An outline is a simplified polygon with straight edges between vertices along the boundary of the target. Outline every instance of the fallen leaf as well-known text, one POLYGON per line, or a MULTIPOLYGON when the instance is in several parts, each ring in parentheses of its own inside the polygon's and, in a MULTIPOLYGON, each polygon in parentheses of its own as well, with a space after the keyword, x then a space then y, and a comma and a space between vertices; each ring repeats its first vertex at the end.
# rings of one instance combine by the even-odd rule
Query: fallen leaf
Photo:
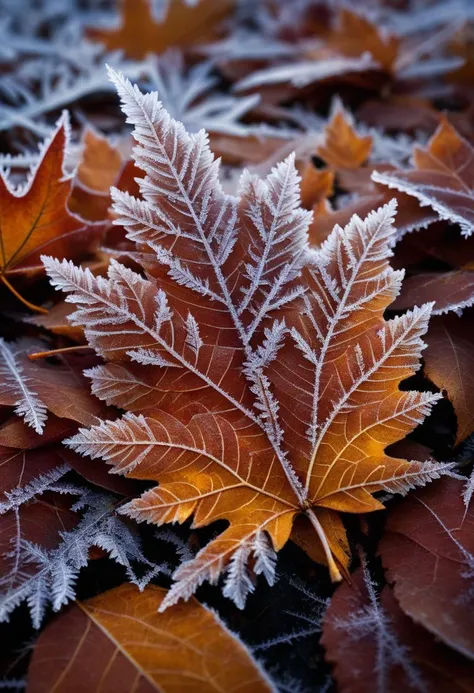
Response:
POLYGON ((57 417, 53 414, 49 414, 42 433, 38 433, 17 416, 13 415, 0 425, 0 447, 16 448, 20 450, 34 449, 44 447, 46 444, 60 442, 77 430, 77 423, 66 419, 57 417))
POLYGON ((14 343, 8 343, 0 339, 0 406, 14 407, 15 413, 23 417, 25 422, 40 434, 44 431, 48 410, 58 417, 69 419, 85 425, 100 421, 108 409, 90 394, 87 381, 80 370, 64 358, 61 364, 50 364, 42 360, 32 362, 28 358, 29 353, 45 350, 43 343, 25 338, 14 343))
POLYGON ((310 161, 304 168, 302 173, 301 188, 300 194, 302 207, 306 209, 311 209, 329 197, 333 194, 333 190, 335 174, 329 170, 318 170, 310 161))
POLYGON ((57 335, 63 336, 69 339, 80 343, 84 341, 83 329, 74 327, 69 323, 68 318, 74 310, 74 307, 64 301, 61 301, 56 304, 45 314, 30 316, 24 322, 40 327, 57 335))
POLYGON ((149 0, 122 0, 121 18, 119 27, 111 30, 90 27, 87 31, 89 37, 106 45, 108 51, 123 50, 131 59, 144 59, 148 53, 161 53, 171 46, 179 46, 187 48, 196 43, 211 38, 217 26, 234 8, 235 0, 202 0, 198 3, 188 3, 183 0, 174 0, 170 2, 166 16, 162 22, 158 22, 152 14, 151 6, 149 0))
POLYGON ((391 94, 387 95, 383 100, 377 99, 366 101, 357 111, 358 118, 370 126, 374 126, 387 131, 393 130, 411 133, 415 131, 420 131, 432 134, 440 122, 440 113, 434 107, 430 100, 408 94, 391 94))
POLYGON ((316 153, 321 158, 331 167, 335 169, 359 169, 369 158, 372 146, 372 139, 371 135, 359 136, 349 114, 339 103, 333 113, 332 117, 323 132, 323 140, 317 148, 316 153))
POLYGON ((377 182, 417 198, 423 206, 429 206, 442 218, 459 225, 464 236, 470 236, 474 230, 474 150, 470 143, 461 136, 448 121, 444 118, 425 148, 415 147, 413 154, 414 169, 409 170, 384 173, 374 172, 372 178, 377 182))
POLYGON ((379 597, 370 576, 360 568, 353 574, 351 583, 344 583, 337 588, 324 617, 322 643, 326 651, 326 658, 334 667, 334 676, 340 693, 366 693, 368 684, 372 693, 399 693, 407 691, 416 691, 426 693, 468 693, 474 690, 474 665, 436 640, 431 634, 411 621, 401 610, 389 587, 384 587, 379 597))
MULTIPOLYGON (((22 600, 20 593, 23 587, 25 599, 28 593, 27 588, 28 581, 33 580, 39 566, 29 557, 29 561, 22 560, 22 554, 26 543, 37 551, 38 561, 42 551, 56 548, 61 539, 61 532, 71 531, 78 524, 79 516, 73 512, 59 499, 54 504, 40 500, 23 504, 16 511, 2 512, 0 516, 0 622, 7 620, 10 613, 22 600)), ((36 610, 39 619, 40 613, 38 596, 34 591, 30 596, 30 604, 32 611, 36 610)), ((4 500, 0 496, 0 503, 4 500)))
POLYGON ((206 579, 214 583, 227 568, 225 592, 241 607, 253 585, 247 573, 247 559, 255 556, 255 570, 273 581, 275 554, 288 540, 295 517, 304 513, 318 536, 333 579, 340 579, 339 557, 344 553, 342 571, 347 569, 347 556, 341 549, 340 526, 329 522, 322 528, 327 511, 364 513, 384 508, 372 495, 379 491, 403 492, 444 472, 443 464, 409 462, 386 455, 384 449, 410 432, 427 416, 438 394, 399 390, 399 383, 417 370, 431 304, 388 322, 383 313, 398 293, 402 276, 388 267, 395 231, 393 220, 396 205, 390 204, 362 220, 355 217, 346 229, 335 228, 324 247, 313 253, 307 245, 308 213, 300 208, 298 178, 292 156, 277 166, 265 180, 243 174, 239 199, 224 194, 219 184, 217 167, 203 134, 190 135, 159 106, 156 95, 144 95, 121 76, 113 74, 128 120, 135 125, 137 164, 148 173, 139 183, 144 200, 114 190, 115 210, 130 239, 151 251, 143 257, 148 279, 111 260, 107 280, 65 261, 43 258, 50 278, 78 308, 70 321, 84 327, 87 341, 107 363, 89 372, 94 393, 128 412, 121 418, 82 430, 68 442, 77 452, 106 460, 116 473, 160 483, 122 509, 135 519, 160 524, 193 519, 194 528, 225 518, 230 526, 175 572, 176 581, 162 606, 187 598, 206 579), (192 170, 186 164, 194 154, 197 158, 192 170))
POLYGON ((428 346, 424 355, 426 376, 441 390, 446 392, 449 399, 453 404, 458 423, 456 439, 456 445, 469 436, 474 430, 474 336, 471 326, 472 315, 460 316, 452 314, 433 318, 426 338, 428 346))
MULTIPOLYGON (((54 446, 32 450, 3 447, 0 448, 0 494, 7 494, 16 488, 25 486, 34 480, 47 474, 53 469, 58 468, 67 464, 64 459, 63 450, 60 446, 54 446)), ((0 496, 0 506, 3 499, 0 496)), ((66 450, 67 453, 71 452, 66 450)))
POLYGON ((435 300, 435 305, 433 311, 433 316, 453 312, 457 314, 462 313, 463 309, 472 306, 474 302, 474 272, 461 270, 442 273, 421 273, 405 279, 401 293, 392 306, 396 310, 409 308, 427 300, 435 300))
POLYGON ((370 21, 363 15, 345 8, 339 12, 335 28, 328 37, 327 44, 332 50, 348 57, 358 57, 368 52, 375 61, 387 71, 391 71, 394 67, 400 48, 400 39, 370 21))
POLYGON ((10 282, 11 277, 24 274, 32 275, 44 271, 39 257, 45 252, 50 252, 60 257, 73 257, 78 258, 93 251, 102 235, 103 227, 99 225, 88 225, 81 219, 70 212, 67 205, 72 183, 71 177, 66 175, 63 168, 65 151, 68 141, 68 118, 66 114, 61 117, 51 138, 43 144, 42 154, 26 185, 20 188, 14 188, 5 173, 0 172, 0 235, 1 243, 0 266, 0 279, 24 304, 33 309, 43 311, 22 298, 10 282))
POLYGON ((107 138, 88 126, 84 131, 82 138, 82 156, 73 185, 69 202, 69 209, 82 218, 95 222, 110 220, 111 216, 111 207, 110 186, 120 184, 132 193, 135 189, 137 184, 130 185, 132 177, 138 173, 133 167, 133 163, 124 156, 120 148, 111 144, 107 138))
POLYGON ((474 510, 472 505, 466 507, 462 497, 464 485, 460 479, 445 478, 441 484, 435 483, 425 489, 417 491, 390 509, 385 533, 380 543, 379 551, 390 582, 394 583, 394 593, 403 611, 447 645, 470 659, 474 659, 474 634, 471 617, 473 598, 472 578, 474 567, 474 510))
POLYGON ((27 693, 68 693, 77 689, 78 681, 83 690, 111 693, 135 690, 145 693, 156 691, 160 693, 216 693, 235 691, 242 693, 270 693, 276 689, 241 641, 227 629, 215 613, 192 598, 187 604, 176 605, 164 613, 157 613, 167 591, 150 585, 142 592, 132 585, 123 585, 86 601, 76 603, 52 622, 41 635, 35 646, 28 674, 27 693))
POLYGON ((108 195, 110 187, 115 184, 123 165, 122 156, 116 147, 112 146, 107 138, 89 127, 85 129, 82 140, 83 151, 80 164, 77 170, 77 182, 90 190, 108 195))

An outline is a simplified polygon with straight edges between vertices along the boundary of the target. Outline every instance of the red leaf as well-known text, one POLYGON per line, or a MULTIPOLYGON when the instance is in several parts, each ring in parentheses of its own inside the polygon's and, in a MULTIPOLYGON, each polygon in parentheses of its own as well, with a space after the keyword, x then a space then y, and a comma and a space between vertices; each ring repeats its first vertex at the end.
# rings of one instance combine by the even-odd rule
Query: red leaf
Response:
POLYGON ((472 578, 474 567, 474 509, 472 505, 466 508, 462 498, 463 481, 446 477, 441 483, 436 482, 428 487, 409 496, 393 508, 389 514, 386 532, 380 544, 380 553, 390 581, 394 582, 394 592, 403 611, 452 648, 469 658, 474 658, 474 631, 471 618, 474 595, 472 589, 472 578))
POLYGON ((467 693, 474 690, 474 665, 440 643, 429 633, 412 622, 400 609, 389 587, 384 588, 379 599, 373 586, 360 569, 352 576, 353 584, 343 583, 336 591, 324 616, 322 642, 326 650, 326 657, 334 666, 334 675, 340 693, 403 693, 413 691, 428 693, 467 693))

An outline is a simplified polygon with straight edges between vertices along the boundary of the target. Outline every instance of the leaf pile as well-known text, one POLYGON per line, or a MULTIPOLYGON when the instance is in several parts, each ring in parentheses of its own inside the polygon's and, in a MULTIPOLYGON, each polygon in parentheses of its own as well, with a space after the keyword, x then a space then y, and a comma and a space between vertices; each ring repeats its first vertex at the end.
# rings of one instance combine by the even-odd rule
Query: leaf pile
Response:
POLYGON ((398 693, 473 690, 474 631, 469 617, 474 597, 474 549, 472 537, 473 454, 474 168, 472 13, 466 4, 421 0, 363 2, 359 7, 315 0, 241 2, 213 0, 27 0, 23 3, 0 0, 0 169, 0 633, 0 688, 31 691, 320 691, 398 693))

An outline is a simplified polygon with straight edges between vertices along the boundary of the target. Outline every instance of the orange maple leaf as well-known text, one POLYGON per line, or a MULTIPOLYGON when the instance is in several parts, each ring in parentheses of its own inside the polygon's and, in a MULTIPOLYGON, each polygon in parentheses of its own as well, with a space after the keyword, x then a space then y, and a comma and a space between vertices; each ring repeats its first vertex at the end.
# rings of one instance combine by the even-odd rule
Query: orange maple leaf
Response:
POLYGON ((88 28, 89 37, 105 44, 109 50, 122 50, 133 59, 142 59, 149 53, 160 53, 172 46, 182 46, 187 47, 212 35, 216 25, 234 8, 235 0, 202 0, 197 4, 189 6, 182 0, 173 0, 170 4, 165 19, 161 22, 156 21, 152 13, 149 0, 123 0, 121 23, 119 27, 112 30, 88 28))
MULTIPOLYGON (((395 234, 393 203, 369 215, 364 222, 355 216, 345 230, 337 226, 319 251, 310 252, 307 235, 312 214, 300 208, 299 181, 292 156, 277 166, 264 181, 244 172, 238 199, 224 193, 218 179, 218 162, 213 159, 204 132, 192 136, 161 107, 155 94, 144 95, 119 75, 113 74, 128 121, 135 125, 135 162, 147 174, 140 182, 141 200, 114 189, 115 211, 128 236, 142 248, 147 279, 112 260, 107 279, 67 262, 43 258, 51 280, 77 307, 71 323, 84 326, 87 341, 108 363, 88 372, 95 395, 128 411, 122 418, 82 430, 68 442, 76 451, 106 460, 116 473, 160 483, 123 508, 131 517, 159 524, 185 521, 193 515, 195 528, 223 518, 230 526, 175 572, 176 582, 162 604, 163 608, 192 593, 206 578, 214 583, 227 568, 225 591, 241 608, 253 586, 245 565, 253 555, 255 571, 273 581, 275 554, 291 536, 294 520, 300 515, 316 534, 333 579, 339 580, 349 561, 347 540, 339 512, 364 513, 384 507, 372 494, 381 491, 404 492, 439 475, 447 467, 434 463, 409 462, 386 454, 384 449, 413 430, 440 395, 400 390, 398 385, 417 369, 431 308, 431 303, 387 322, 383 313, 398 294, 402 275, 387 264, 395 234)), ((307 530, 299 530, 297 541, 304 544, 307 530)))
POLYGON ((91 251, 101 235, 102 226, 93 224, 86 226, 84 220, 70 212, 67 205, 71 190, 72 177, 64 173, 64 159, 68 138, 69 120, 66 112, 60 119, 56 128, 49 141, 43 143, 43 152, 36 166, 31 172, 27 183, 22 187, 14 188, 5 173, 0 170, 0 279, 27 307, 40 312, 47 312, 23 298, 9 281, 8 277, 20 275, 31 275, 44 271, 40 259, 41 253, 50 252, 60 257, 77 257, 91 251))
POLYGON ((322 142, 317 148, 316 153, 330 166, 335 169, 359 169, 369 158, 372 146, 372 139, 371 135, 361 136, 357 133, 352 120, 347 112, 339 102, 336 106, 329 122, 324 129, 322 142))
POLYGON ((341 102, 336 101, 330 120, 324 129, 321 142, 316 146, 316 155, 328 166, 318 170, 312 161, 307 163, 302 173, 301 196, 303 206, 308 209, 313 209, 316 223, 317 217, 321 214, 329 213, 330 208, 326 200, 334 193, 334 182, 336 177, 347 172, 357 171, 357 177, 366 178, 370 184, 369 172, 367 166, 359 176, 359 170, 368 160, 372 146, 372 139, 371 135, 361 136, 357 133, 352 117, 344 108, 341 102))

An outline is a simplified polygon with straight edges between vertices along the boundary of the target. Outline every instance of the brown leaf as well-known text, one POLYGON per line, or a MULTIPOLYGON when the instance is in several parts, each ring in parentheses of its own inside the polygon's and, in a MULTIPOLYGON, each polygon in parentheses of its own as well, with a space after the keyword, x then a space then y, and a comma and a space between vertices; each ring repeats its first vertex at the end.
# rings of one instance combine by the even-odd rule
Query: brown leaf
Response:
POLYGON ((188 597, 205 579, 214 582, 227 569, 226 593, 241 607, 253 585, 247 574, 247 559, 255 556, 257 569, 273 581, 274 554, 288 541, 295 518, 303 513, 310 520, 334 579, 341 579, 333 554, 346 570, 348 559, 341 523, 326 511, 364 513, 384 507, 373 495, 379 491, 403 492, 444 472, 443 465, 407 461, 387 455, 384 449, 412 431, 439 397, 430 393, 400 391, 399 383, 416 371, 431 308, 429 304, 388 322, 383 314, 398 293, 402 277, 388 263, 395 234, 393 203, 370 214, 364 221, 355 217, 346 229, 336 228, 320 251, 311 254, 307 241, 309 214, 299 206, 299 179, 291 156, 262 180, 245 172, 238 199, 222 193, 217 167, 203 134, 190 136, 157 105, 156 96, 144 96, 122 77, 114 75, 129 121, 136 123, 137 164, 148 173, 140 182, 141 200, 115 191, 115 210, 130 239, 150 251, 142 257, 147 279, 112 260, 107 280, 68 263, 44 258, 51 279, 79 307, 71 321, 84 327, 87 341, 107 362, 89 372, 95 395, 127 411, 124 417, 82 430, 68 442, 77 452, 108 461, 117 473, 159 484, 123 508, 133 518, 158 524, 192 519, 195 528, 223 518, 229 526, 177 571, 166 604, 188 597), (186 164, 195 156, 193 169, 186 164))
POLYGON ((417 200, 407 195, 390 190, 385 192, 376 189, 372 195, 366 195, 359 197, 354 201, 336 210, 319 206, 315 213, 309 232, 311 244, 318 245, 324 242, 332 231, 335 225, 344 226, 348 224, 354 214, 363 219, 373 210, 387 203, 393 199, 397 200, 398 210, 396 221, 397 231, 397 237, 399 238, 414 230, 425 227, 437 220, 437 214, 430 209, 421 207, 417 200))
POLYGON ((323 131, 323 140, 316 150, 317 155, 323 159, 328 165, 335 169, 358 169, 368 160, 372 146, 372 136, 359 136, 345 109, 340 106, 335 110, 331 119, 323 131))
POLYGON ((22 450, 41 448, 50 443, 60 442, 77 430, 77 424, 67 419, 59 418, 50 413, 42 433, 38 433, 17 416, 12 416, 0 426, 0 446, 15 448, 22 450))
POLYGON ((424 354, 426 376, 441 390, 446 392, 454 407, 458 423, 456 441, 457 445, 474 431, 474 336, 472 328, 472 316, 470 312, 460 317, 452 314, 433 318, 426 338, 428 346, 424 354))
POLYGON ((71 340, 82 343, 84 340, 83 329, 70 325, 68 318, 74 311, 74 306, 64 301, 60 301, 51 308, 47 314, 28 317, 25 321, 49 331, 54 334, 66 337, 71 340))
POLYGON ((41 500, 22 505, 17 512, 8 512, 0 515, 0 563, 2 610, 6 609, 8 614, 8 601, 9 591, 16 591, 23 582, 38 571, 38 567, 33 561, 26 563, 20 560, 20 542, 29 542, 44 549, 54 549, 60 542, 60 533, 72 530, 78 524, 79 516, 73 512, 60 500, 53 504, 41 500))
POLYGON ((383 100, 379 99, 367 100, 357 111, 358 118, 369 125, 378 127, 384 130, 393 130, 410 133, 420 131, 432 134, 440 122, 440 114, 428 99, 411 95, 390 93, 383 100))
POLYGON ((401 610, 389 587, 385 587, 379 598, 369 576, 360 569, 352 575, 352 584, 345 583, 337 588, 324 617, 322 643, 326 650, 326 657, 334 666, 334 675, 340 693, 366 693, 369 685, 372 693, 398 693, 421 690, 425 693, 468 693, 474 691, 474 665, 436 640, 432 635, 412 622, 401 610))
MULTIPOLYGON (((331 538, 331 546, 338 568, 345 577, 349 579, 349 574, 347 568, 350 562, 351 556, 351 552, 347 536, 345 527, 340 514, 330 509, 319 508, 318 511, 318 519, 326 535, 331 538)), ((316 562, 324 565, 327 561, 322 547, 320 543, 314 541, 314 529, 309 520, 302 515, 297 517, 294 523, 291 534, 291 540, 299 546, 310 558, 316 562)))
POLYGON ((130 58, 139 59, 145 58, 148 53, 161 53, 171 46, 179 46, 187 48, 193 44, 211 38, 217 26, 234 8, 235 0, 203 0, 190 6, 183 0, 174 0, 170 3, 166 17, 162 22, 158 22, 153 15, 148 0, 122 0, 120 26, 113 30, 89 28, 87 32, 91 39, 104 43, 108 50, 123 50, 130 58))
POLYGON ((44 344, 26 338, 14 343, 7 343, 0 339, 0 373, 2 377, 0 384, 0 406, 14 407, 16 413, 24 418, 25 422, 38 433, 42 434, 47 418, 47 410, 61 418, 66 418, 84 425, 88 425, 99 422, 108 411, 106 407, 90 394, 88 382, 82 372, 81 363, 61 356, 61 363, 51 364, 43 360, 30 361, 27 354, 44 350, 44 344))
POLYGON ((401 293, 392 306, 396 310, 409 308, 429 300, 435 300, 433 315, 451 312, 460 312, 474 303, 474 272, 468 271, 453 271, 442 273, 422 273, 405 279, 401 293))
POLYGON ((474 546, 474 512, 472 504, 466 508, 462 498, 463 481, 447 477, 442 483, 435 483, 409 496, 390 510, 385 533, 380 543, 379 550, 390 581, 394 583, 394 593, 403 611, 445 643, 470 659, 474 659, 474 633, 471 616, 474 596, 472 586, 474 546))
POLYGON ((84 132, 82 140, 83 148, 83 152, 80 164, 77 171, 77 181, 85 187, 96 192, 108 195, 110 187, 115 184, 123 164, 122 157, 118 149, 111 145, 106 137, 100 134, 88 127, 84 132))
MULTIPOLYGON (((131 495, 135 489, 133 482, 108 474, 108 470, 104 466, 95 464, 61 445, 46 444, 41 447, 35 448, 0 447, 0 493, 6 493, 18 487, 24 487, 30 482, 66 464, 87 480, 96 485, 121 495, 131 495)), ((8 444, 8 440, 3 442, 8 444)))
POLYGON ((78 602, 53 621, 42 634, 35 646, 28 674, 27 693, 70 693, 75 690, 100 691, 107 693, 130 691, 169 693, 218 693, 237 690, 242 693, 270 693, 276 689, 245 647, 224 625, 213 612, 193 599, 185 604, 175 605, 164 613, 157 613, 167 590, 150 585, 141 594, 135 586, 123 585, 84 602, 78 602))
MULTIPOLYGON (((368 158, 370 154, 372 143, 372 137, 368 136, 360 137, 356 131, 352 117, 344 108, 341 103, 337 102, 330 120, 323 132, 322 140, 315 149, 315 154, 327 164, 328 168, 316 169, 312 161, 308 162, 302 172, 301 197, 303 207, 314 210, 314 219, 325 212, 327 205, 327 199, 334 194, 334 184, 337 175, 338 186, 346 190, 363 194, 370 192, 375 188, 370 176, 372 169, 368 167, 361 168, 368 158)), ((371 207, 366 211, 370 211, 375 207, 371 207)))
POLYGON ((332 50, 349 57, 358 57, 366 52, 370 53, 377 63, 382 66, 385 70, 390 71, 393 67, 399 52, 400 44, 399 38, 386 32, 362 15, 345 8, 340 11, 335 29, 329 36, 327 41, 332 50))
POLYGON ((105 221, 111 218, 111 210, 112 200, 110 194, 110 187, 119 184, 132 193, 136 188, 136 184, 130 182, 138 172, 134 167, 132 162, 122 155, 121 149, 127 149, 123 144, 121 148, 112 145, 107 138, 88 126, 84 131, 82 138, 83 151, 69 202, 69 206, 72 211, 85 219, 93 221, 105 221))
POLYGON ((329 170, 318 170, 310 161, 305 167, 302 172, 301 191, 300 195, 302 206, 306 209, 311 209, 325 200, 333 194, 333 190, 335 174, 329 170))
POLYGON ((470 143, 461 136, 448 121, 444 118, 425 148, 415 147, 413 154, 414 169, 406 171, 397 171, 393 173, 382 173, 374 172, 373 179, 378 182, 417 198, 423 206, 430 206, 443 219, 459 224, 463 235, 470 236, 474 230, 474 150, 470 143))
MULTIPOLYGON (((65 464, 65 457, 63 454, 63 448, 59 446, 48 446, 47 448, 43 448, 32 450, 3 447, 0 448, 0 493, 5 494, 20 486, 25 486, 30 482, 58 467, 65 464)), ((67 455, 70 451, 65 450, 67 455)))
POLYGON ((61 447, 60 457, 77 473, 92 484, 122 496, 128 497, 132 497, 141 490, 136 482, 111 474, 109 470, 103 466, 95 464, 91 460, 78 455, 64 446, 61 447))

